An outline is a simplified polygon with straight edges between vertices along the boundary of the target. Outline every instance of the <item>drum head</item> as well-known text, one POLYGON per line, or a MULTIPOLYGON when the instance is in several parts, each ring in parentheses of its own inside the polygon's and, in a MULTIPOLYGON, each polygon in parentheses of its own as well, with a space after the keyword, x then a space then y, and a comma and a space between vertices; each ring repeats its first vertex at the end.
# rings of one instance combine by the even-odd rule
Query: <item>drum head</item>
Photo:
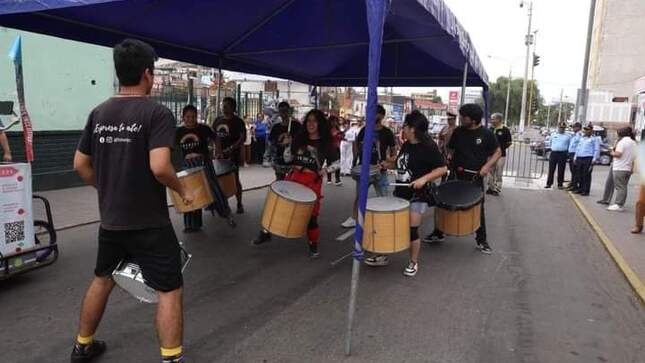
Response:
POLYGON ((277 181, 270 185, 272 191, 284 198, 290 200, 297 202, 301 202, 308 203, 315 202, 316 198, 316 194, 310 189, 300 184, 294 182, 288 181, 277 181))
POLYGON ((136 264, 132 263, 122 263, 122 266, 113 272, 112 278, 117 285, 137 299, 142 302, 149 303, 158 303, 158 296, 156 291, 152 288, 146 285, 141 273, 140 267, 136 264))
POLYGON ((233 162, 231 160, 223 159, 216 159, 214 160, 213 161, 213 165, 217 176, 227 174, 232 172, 235 170, 235 166, 233 162))
POLYGON ((434 196, 436 203, 439 208, 450 210, 463 210, 468 209, 480 203, 483 198, 483 192, 479 186, 471 182, 454 180, 443 183, 434 189, 434 196))
POLYGON ((379 197, 375 198, 371 198, 367 200, 367 205, 366 209, 370 211, 377 212, 390 212, 397 211, 408 208, 410 204, 407 200, 399 198, 393 197, 379 197))
POLYGON ((203 170, 203 167, 193 167, 195 168, 186 169, 181 171, 176 174, 178 178, 184 177, 192 174, 197 173, 203 170))

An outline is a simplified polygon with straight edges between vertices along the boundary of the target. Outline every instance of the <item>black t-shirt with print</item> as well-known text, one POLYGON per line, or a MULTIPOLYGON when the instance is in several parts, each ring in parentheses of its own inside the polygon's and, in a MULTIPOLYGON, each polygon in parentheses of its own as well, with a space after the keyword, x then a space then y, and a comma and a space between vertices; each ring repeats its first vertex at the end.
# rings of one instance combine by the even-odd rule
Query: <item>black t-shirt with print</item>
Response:
MULTIPOLYGON (((444 158, 435 142, 431 140, 428 144, 405 142, 402 146, 396 160, 397 173, 396 177, 397 183, 410 183, 415 180, 422 177, 435 169, 442 167, 446 165, 444 158)), ((394 193, 395 196, 409 200, 413 198, 414 192, 411 187, 397 186, 394 193)))
POLYGON ((284 160, 283 156, 286 145, 282 145, 281 143, 284 138, 288 133, 293 137, 299 133, 302 127, 302 124, 296 120, 291 120, 291 128, 290 132, 289 132, 288 125, 284 125, 281 123, 274 125, 271 130, 269 137, 272 146, 275 153, 274 156, 274 163, 279 165, 283 165, 287 164, 284 160))
POLYGON ((291 151, 293 159, 292 165, 301 167, 317 173, 320 171, 325 162, 330 165, 338 160, 338 156, 333 147, 333 144, 323 145, 320 140, 308 140, 306 144, 299 146, 293 145, 291 151))
MULTIPOLYGON (((374 129, 374 135, 371 155, 370 164, 375 165, 387 158, 387 152, 388 148, 395 148, 395 137, 392 131, 384 126, 379 130, 374 129)), ((365 133, 365 126, 360 131, 357 137, 359 157, 362 155, 362 146, 365 133)))
POLYGON ((183 156, 194 153, 203 155, 204 157, 208 157, 210 153, 208 148, 210 141, 214 136, 214 133, 209 126, 203 124, 199 124, 195 126, 197 127, 189 128, 183 126, 178 128, 176 134, 176 144, 179 146, 183 156))
POLYGON ((90 156, 95 174, 102 228, 109 230, 136 230, 165 227, 170 224, 166 196, 166 189, 154 176, 150 168, 149 151, 156 148, 168 147, 172 149, 175 142, 176 121, 170 110, 146 97, 114 97, 97 106, 90 114, 78 146, 80 152, 90 156))
POLYGON ((453 168, 464 167, 462 168, 475 171, 479 171, 499 146, 498 142, 494 134, 488 129, 484 127, 479 127, 473 130, 469 129, 464 126, 460 126, 455 129, 448 145, 449 149, 453 150, 453 156, 451 166, 453 168))
POLYGON ((213 128, 216 138, 220 140, 221 146, 223 150, 229 148, 240 140, 244 142, 246 135, 246 126, 244 121, 236 115, 229 119, 222 116, 222 117, 217 118, 213 124, 213 128))

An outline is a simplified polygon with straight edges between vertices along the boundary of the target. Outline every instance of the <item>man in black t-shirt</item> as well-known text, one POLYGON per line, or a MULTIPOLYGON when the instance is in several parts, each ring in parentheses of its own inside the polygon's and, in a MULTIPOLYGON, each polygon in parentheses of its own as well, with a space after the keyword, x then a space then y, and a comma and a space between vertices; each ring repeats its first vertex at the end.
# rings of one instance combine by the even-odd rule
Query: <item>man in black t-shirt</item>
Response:
MULTIPOLYGON (((182 281, 180 248, 169 218, 166 196, 166 186, 180 194, 187 205, 193 199, 178 180, 170 158, 175 141, 175 120, 170 110, 148 98, 154 80, 153 71, 156 54, 148 44, 135 40, 128 39, 115 46, 113 55, 116 73, 120 83, 120 93, 96 107, 90 114, 74 159, 74 168, 85 182, 97 188, 101 221, 98 239, 99 245, 94 278, 84 298, 81 310, 78 336, 71 355, 71 362, 88 362, 105 352, 106 344, 93 338, 114 285, 112 273, 122 260, 131 259, 139 265, 147 285, 158 291, 159 303, 157 314, 158 333, 163 362, 182 362, 182 281)), ((121 361, 132 361, 125 356, 121 361)))
POLYGON ((272 127, 269 135, 269 139, 271 147, 271 157, 276 176, 276 180, 283 180, 290 169, 290 163, 285 162, 284 157, 285 148, 289 145, 288 140, 292 139, 301 130, 302 126, 300 122, 291 117, 291 109, 289 103, 284 101, 278 105, 279 115, 281 122, 272 127), (286 137, 291 135, 291 138, 286 137))
POLYGON ((506 156, 506 150, 512 145, 512 136, 510 131, 507 127, 503 125, 503 117, 501 113, 494 113, 491 117, 491 122, 492 126, 491 130, 495 135, 501 150, 501 156, 497 162, 493 165, 488 181, 488 189, 486 193, 491 195, 498 196, 501 191, 503 179, 503 174, 506 156))
MULTIPOLYGON (((396 145, 394 133, 388 128, 382 124, 386 113, 383 105, 377 105, 373 142, 371 150, 370 165, 376 166, 387 160, 393 160, 395 157, 395 147, 396 145)), ((389 183, 386 170, 382 168, 379 173, 370 180, 370 186, 372 184, 378 197, 384 197, 388 195, 388 191, 389 183)), ((356 165, 360 165, 365 131, 365 126, 360 131, 353 145, 354 149, 354 160, 356 165)), ((356 190, 353 208, 353 215, 343 222, 341 226, 345 228, 352 228, 356 226, 357 210, 358 206, 359 180, 356 180, 356 190)))
POLYGON ((239 168, 242 164, 240 149, 246 138, 246 126, 243 120, 235 114, 236 108, 236 100, 230 97, 226 97, 223 101, 222 106, 223 116, 216 119, 213 124, 213 128, 216 137, 215 141, 215 157, 228 159, 232 161, 236 166, 235 174, 237 186, 236 196, 237 202, 237 214, 245 213, 242 202, 242 187, 239 175, 239 168))
MULTIPOLYGON (((472 181, 476 183, 481 187, 483 193, 484 185, 484 179, 490 172, 493 166, 500 158, 502 153, 495 135, 488 129, 482 126, 483 111, 478 104, 465 104, 458 110, 463 124, 455 129, 448 145, 450 164, 450 173, 449 180, 454 179, 472 181)), ((485 220, 484 200, 482 198, 481 207, 481 224, 476 233, 477 248, 485 254, 491 254, 492 250, 487 240, 485 220)), ((424 238, 424 242, 437 242, 445 240, 443 233, 436 229, 432 233, 424 238)))

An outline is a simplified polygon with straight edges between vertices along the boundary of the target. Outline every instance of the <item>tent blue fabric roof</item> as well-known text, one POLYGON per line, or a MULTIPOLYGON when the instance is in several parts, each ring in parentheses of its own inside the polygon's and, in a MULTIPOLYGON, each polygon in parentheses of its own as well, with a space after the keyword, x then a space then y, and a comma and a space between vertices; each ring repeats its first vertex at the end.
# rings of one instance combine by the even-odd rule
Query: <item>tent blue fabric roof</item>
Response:
MULTIPOLYGON (((0 0, 0 25, 7 27, 112 47, 125 37, 139 38, 153 45, 161 57, 230 70, 279 77, 322 86, 364 86, 367 82, 368 37, 365 0, 83 0, 0 0)), ((469 62, 468 86, 487 86, 487 76, 467 33, 442 0, 392 0, 385 21, 379 85, 384 86, 461 86, 464 63, 469 62)))

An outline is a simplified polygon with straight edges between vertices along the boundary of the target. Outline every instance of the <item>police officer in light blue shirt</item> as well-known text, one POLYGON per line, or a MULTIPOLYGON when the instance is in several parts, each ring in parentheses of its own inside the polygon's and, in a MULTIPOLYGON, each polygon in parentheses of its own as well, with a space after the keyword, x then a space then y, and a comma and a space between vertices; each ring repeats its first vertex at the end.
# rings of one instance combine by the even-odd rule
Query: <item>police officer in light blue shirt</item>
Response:
POLYGON ((560 123, 557 132, 552 134, 550 138, 551 146, 551 151, 549 159, 549 169, 547 183, 545 188, 551 188, 553 183, 556 166, 557 166, 558 172, 557 184, 559 189, 563 189, 564 176, 569 147, 572 137, 570 133, 565 133, 566 125, 565 123, 560 123))
POLYGON ((583 128, 584 132, 576 149, 575 157, 576 171, 580 181, 579 188, 572 192, 588 197, 590 190, 593 165, 598 159, 600 154, 600 143, 599 138, 593 136, 592 133, 593 127, 589 124, 583 128))
POLYGON ((571 181, 567 189, 568 190, 572 190, 579 189, 579 177, 576 173, 575 162, 574 164, 575 153, 580 140, 582 137, 582 127, 580 122, 576 122, 572 127, 573 131, 571 141, 569 145, 568 154, 569 167, 571 175, 571 181))

